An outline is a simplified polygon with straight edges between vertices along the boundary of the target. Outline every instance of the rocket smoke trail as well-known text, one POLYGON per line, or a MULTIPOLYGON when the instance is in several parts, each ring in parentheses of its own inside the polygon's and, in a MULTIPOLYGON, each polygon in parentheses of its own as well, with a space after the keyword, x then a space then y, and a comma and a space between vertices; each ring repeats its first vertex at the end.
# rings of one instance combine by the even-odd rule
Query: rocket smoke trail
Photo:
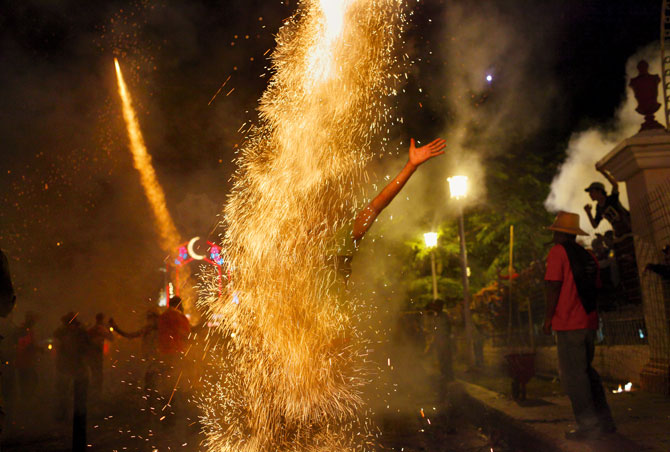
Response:
POLYGON ((358 302, 339 296, 333 288, 336 277, 331 263, 336 235, 355 215, 364 165, 370 160, 372 140, 386 130, 390 112, 385 100, 394 94, 398 65, 392 50, 403 25, 403 0, 302 0, 296 13, 281 27, 272 59, 274 74, 259 104, 260 118, 238 159, 234 187, 223 212, 223 252, 232 274, 228 296, 218 299, 216 290, 204 290, 201 302, 210 314, 222 319, 221 331, 228 338, 226 360, 210 352, 210 362, 219 361, 200 400, 209 450, 219 452, 294 451, 350 451, 371 449, 371 435, 364 419, 361 392, 367 379, 364 342, 354 324, 358 302))
MULTIPOLYGON (((167 255, 175 251, 181 242, 180 236, 168 210, 163 190, 157 179, 156 174, 151 162, 151 157, 147 151, 137 117, 132 105, 132 100, 124 80, 118 60, 114 58, 118 85, 118 90, 122 103, 123 116, 125 121, 130 143, 130 148, 133 156, 134 166, 140 174, 141 183, 152 210, 160 237, 160 247, 167 255)), ((189 269, 183 269, 180 275, 181 294, 186 311, 197 317, 197 313, 191 309, 195 295, 194 289, 187 284, 190 274, 189 269)))
POLYGON ((172 252, 180 244, 180 238, 166 205, 164 193, 158 181, 143 139, 142 133, 132 104, 132 100, 128 91, 117 59, 114 58, 119 94, 122 101, 123 115, 126 125, 130 142, 130 148, 133 156, 134 164, 140 175, 142 185, 149 201, 160 233, 162 250, 167 253, 172 252))

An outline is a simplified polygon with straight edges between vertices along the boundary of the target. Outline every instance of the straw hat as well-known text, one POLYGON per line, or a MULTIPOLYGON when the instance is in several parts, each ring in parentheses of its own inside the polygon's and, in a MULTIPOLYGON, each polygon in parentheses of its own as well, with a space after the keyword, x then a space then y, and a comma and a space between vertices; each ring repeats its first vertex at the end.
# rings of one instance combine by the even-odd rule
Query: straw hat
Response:
POLYGON ((569 234, 578 235, 590 235, 584 231, 580 227, 580 219, 579 214, 561 211, 557 215, 557 216, 553 224, 546 228, 549 230, 561 232, 569 234))

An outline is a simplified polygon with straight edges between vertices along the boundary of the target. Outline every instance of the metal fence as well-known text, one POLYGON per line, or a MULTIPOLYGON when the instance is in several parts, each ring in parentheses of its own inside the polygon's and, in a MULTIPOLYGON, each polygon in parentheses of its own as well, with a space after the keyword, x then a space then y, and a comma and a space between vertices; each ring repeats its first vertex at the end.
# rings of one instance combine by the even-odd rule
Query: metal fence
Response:
MULTIPOLYGON (((616 259, 601 261, 603 281, 613 285, 604 287, 599 301, 600 325, 598 333, 599 343, 606 345, 639 345, 648 343, 648 331, 645 319, 644 305, 639 302, 643 297, 630 297, 626 295, 625 284, 634 284, 644 296, 664 300, 664 304, 647 307, 647 318, 665 324, 664 328, 669 328, 670 298, 670 284, 652 272, 646 271, 634 275, 634 282, 626 281, 618 272, 616 259)), ((539 346, 553 344, 553 338, 542 334, 541 329, 545 310, 544 289, 544 261, 538 261, 520 273, 519 277, 513 281, 511 297, 507 288, 508 281, 499 281, 500 314, 494 323, 492 331, 488 333, 494 346, 518 345, 539 346), (533 326, 527 319, 531 316, 533 326)), ((670 263, 670 257, 662 252, 663 247, 670 244, 670 180, 662 184, 642 198, 631 202, 631 213, 636 224, 635 245, 637 267, 644 269, 649 264, 670 263)))
MULTIPOLYGON (((640 268, 646 269, 649 264, 659 264, 670 265, 670 254, 663 254, 663 248, 670 245, 670 180, 667 180, 641 199, 631 204, 632 213, 639 216, 645 221, 640 221, 637 228, 636 243, 637 257, 640 268)), ((654 339, 654 347, 661 348, 665 357, 670 357, 670 346, 668 335, 670 328, 670 286, 667 280, 652 271, 644 270, 641 275, 641 287, 645 302, 644 307, 650 333, 658 335, 654 339)))

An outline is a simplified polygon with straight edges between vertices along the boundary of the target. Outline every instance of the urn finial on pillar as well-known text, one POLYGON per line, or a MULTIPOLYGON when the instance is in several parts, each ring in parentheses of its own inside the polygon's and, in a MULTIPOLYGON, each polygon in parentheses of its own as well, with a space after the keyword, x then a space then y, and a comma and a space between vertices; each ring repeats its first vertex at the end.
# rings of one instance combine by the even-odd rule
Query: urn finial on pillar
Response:
POLYGON ((638 105, 636 111, 644 116, 645 120, 639 131, 658 129, 665 129, 662 125, 655 120, 654 115, 661 105, 657 100, 658 96, 658 86, 660 82, 660 77, 655 74, 648 74, 648 62, 642 59, 637 66, 639 73, 635 78, 631 79, 629 86, 633 89, 638 105))

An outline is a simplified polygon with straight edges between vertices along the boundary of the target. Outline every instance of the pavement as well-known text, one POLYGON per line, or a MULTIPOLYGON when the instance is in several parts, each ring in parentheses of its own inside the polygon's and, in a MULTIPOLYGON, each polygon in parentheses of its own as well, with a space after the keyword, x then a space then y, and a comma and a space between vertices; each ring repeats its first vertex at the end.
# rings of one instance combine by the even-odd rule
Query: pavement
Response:
MULTIPOLYGON (((471 418, 472 422, 494 425, 505 432, 518 449, 526 451, 565 452, 670 452, 670 397, 648 393, 638 390, 614 394, 609 390, 608 399, 618 429, 618 433, 606 435, 598 440, 578 442, 565 440, 564 433, 576 427, 569 399, 561 393, 557 380, 535 383, 540 397, 529 389, 528 400, 518 403, 502 391, 493 390, 461 379, 452 384, 450 389, 452 406, 471 418)), ((490 375, 485 381, 490 388, 497 389, 509 384, 509 379, 500 376, 493 385, 490 375)), ((477 377, 467 379, 477 381, 477 377)))

